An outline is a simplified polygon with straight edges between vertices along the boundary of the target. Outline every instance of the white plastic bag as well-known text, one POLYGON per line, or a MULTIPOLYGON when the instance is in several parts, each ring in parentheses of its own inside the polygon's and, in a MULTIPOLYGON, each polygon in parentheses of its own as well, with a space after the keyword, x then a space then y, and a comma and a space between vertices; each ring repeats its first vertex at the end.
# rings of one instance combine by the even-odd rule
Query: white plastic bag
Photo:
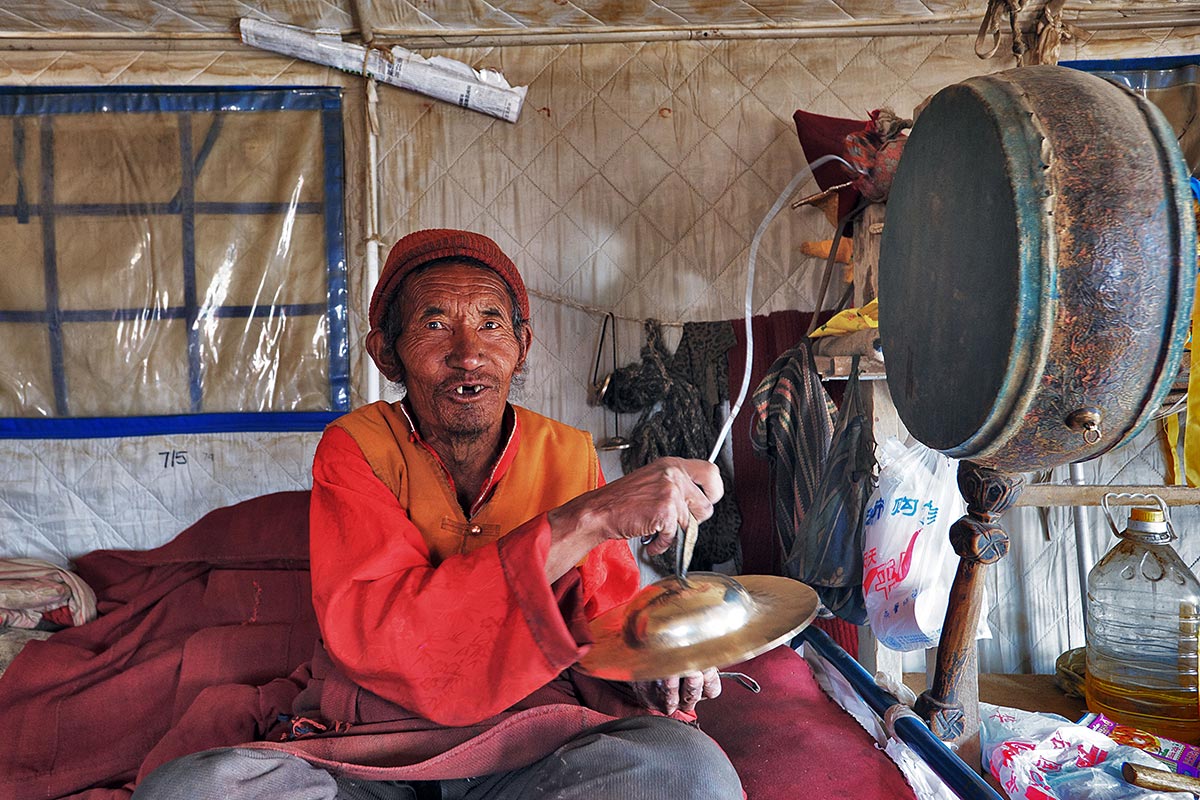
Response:
POLYGON ((1147 790, 1126 783, 1121 776, 1121 766, 1127 762, 1164 769, 1165 765, 1147 753, 1132 747, 1118 744, 1103 734, 1054 714, 1030 712, 980 702, 980 743, 983 763, 1013 800, 1192 800, 1189 792, 1162 792, 1147 790))
POLYGON ((864 528, 864 594, 869 624, 876 638, 888 648, 902 652, 936 646, 943 624, 951 585, 959 559, 951 547, 948 536, 949 527, 966 511, 957 483, 958 462, 917 442, 907 447, 892 436, 879 447, 878 460, 881 466, 878 485, 868 502, 864 528))

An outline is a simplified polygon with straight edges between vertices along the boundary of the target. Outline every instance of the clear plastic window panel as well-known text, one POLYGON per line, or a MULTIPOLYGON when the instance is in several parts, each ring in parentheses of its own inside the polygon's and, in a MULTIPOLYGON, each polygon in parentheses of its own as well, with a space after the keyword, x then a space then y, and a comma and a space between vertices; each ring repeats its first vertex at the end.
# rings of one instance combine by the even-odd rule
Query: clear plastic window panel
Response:
POLYGON ((337 88, 93 90, 20 89, 0 92, 0 252, 5 266, 0 296, 0 437, 60 437, 224 430, 315 430, 349 408, 341 102, 337 88))
POLYGON ((1175 131, 1185 160, 1193 176, 1200 177, 1200 79, 1200 55, 1176 56, 1126 59, 1062 62, 1062 65, 1090 72, 1121 85, 1146 98, 1158 108, 1175 131))

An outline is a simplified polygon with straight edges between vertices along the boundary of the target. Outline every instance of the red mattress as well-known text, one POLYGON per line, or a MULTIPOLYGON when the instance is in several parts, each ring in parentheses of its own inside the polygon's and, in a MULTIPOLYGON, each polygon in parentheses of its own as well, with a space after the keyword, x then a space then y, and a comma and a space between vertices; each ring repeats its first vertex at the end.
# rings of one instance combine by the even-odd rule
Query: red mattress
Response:
POLYGON ((742 672, 754 678, 763 689, 758 695, 727 679, 720 697, 697 706, 700 727, 722 745, 737 769, 749 800, 795 800, 799 798, 852 798, 856 800, 902 800, 915 797, 902 774, 888 756, 876 747, 874 738, 819 688, 806 661, 788 647, 781 647, 728 670, 742 672))
MULTIPOLYGON (((26 646, 0 680, 0 725, 6 743, 0 750, 0 800, 78 796, 94 800, 125 800, 138 778, 169 759, 200 748, 245 742, 264 735, 263 724, 290 710, 315 639, 307 576, 307 492, 268 495, 211 513, 168 544, 148 552, 99 551, 79 559, 75 569, 97 591, 100 619, 26 646)), ((860 726, 821 692, 804 660, 785 647, 737 666, 763 686, 758 696, 729 680, 721 697, 700 706, 699 724, 725 748, 739 772, 750 800, 805 797, 893 800, 913 797, 900 772, 860 726)))

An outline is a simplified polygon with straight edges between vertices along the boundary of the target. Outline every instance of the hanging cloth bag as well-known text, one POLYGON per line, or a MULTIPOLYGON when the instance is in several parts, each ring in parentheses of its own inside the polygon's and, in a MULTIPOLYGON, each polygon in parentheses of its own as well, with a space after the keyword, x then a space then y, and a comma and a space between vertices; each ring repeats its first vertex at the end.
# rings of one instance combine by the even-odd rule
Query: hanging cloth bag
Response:
POLYGON ((797 530, 789 552, 785 553, 785 573, 815 588, 824 605, 837 616, 854 624, 863 624, 867 618, 862 586, 863 521, 867 504, 875 485, 874 443, 870 417, 865 411, 859 379, 859 358, 855 355, 841 406, 836 417, 830 448, 812 506, 797 530))

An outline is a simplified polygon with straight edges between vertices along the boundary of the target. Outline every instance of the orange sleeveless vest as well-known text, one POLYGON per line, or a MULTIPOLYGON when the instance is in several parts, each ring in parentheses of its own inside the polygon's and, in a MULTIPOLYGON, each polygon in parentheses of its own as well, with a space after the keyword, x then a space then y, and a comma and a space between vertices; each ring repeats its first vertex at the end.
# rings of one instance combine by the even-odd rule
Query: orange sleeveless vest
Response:
POLYGON ((598 486, 598 460, 589 434, 514 405, 518 453, 479 511, 469 520, 458 502, 453 488, 436 456, 413 436, 403 411, 396 405, 380 401, 356 410, 330 423, 345 430, 358 444, 375 475, 393 493, 427 543, 434 566, 452 555, 466 553, 498 538, 536 516, 598 486))

